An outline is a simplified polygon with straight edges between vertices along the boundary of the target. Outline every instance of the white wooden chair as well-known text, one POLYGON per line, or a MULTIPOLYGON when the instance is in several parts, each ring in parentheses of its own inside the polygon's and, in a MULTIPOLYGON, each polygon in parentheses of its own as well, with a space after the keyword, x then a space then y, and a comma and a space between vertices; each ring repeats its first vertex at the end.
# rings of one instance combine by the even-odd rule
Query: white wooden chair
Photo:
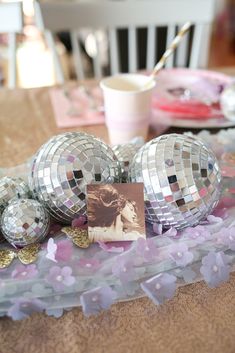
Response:
POLYGON ((191 21, 194 25, 193 31, 185 37, 178 49, 176 54, 168 59, 166 66, 171 68, 174 64, 177 66, 186 66, 187 59, 189 55, 189 68, 206 67, 210 33, 210 29, 214 14, 214 6, 215 0, 144 0, 115 1, 105 0, 99 1, 91 0, 75 2, 60 2, 56 3, 50 2, 35 3, 35 10, 36 22, 41 31, 45 32, 48 44, 54 55, 56 75, 59 82, 63 82, 64 80, 53 37, 53 33, 66 30, 70 32, 77 78, 84 79, 84 71, 82 63, 80 47, 78 42, 80 34, 83 29, 92 29, 96 38, 97 54, 93 61, 95 77, 100 78, 102 75, 102 69, 100 64, 99 43, 96 34, 96 30, 102 29, 106 31, 109 39, 110 67, 111 75, 120 71, 119 50, 117 36, 117 29, 128 29, 128 56, 129 72, 134 72, 138 69, 137 54, 137 28, 147 28, 148 37, 147 41, 146 60, 146 69, 151 70, 155 64, 156 58, 157 27, 167 27, 166 47, 171 42, 174 37, 179 26, 187 21, 191 21))
POLYGON ((22 2, 10 2, 8 3, 0 3, 0 33, 8 33, 8 87, 13 89, 16 85, 16 34, 22 32, 23 28, 22 2))

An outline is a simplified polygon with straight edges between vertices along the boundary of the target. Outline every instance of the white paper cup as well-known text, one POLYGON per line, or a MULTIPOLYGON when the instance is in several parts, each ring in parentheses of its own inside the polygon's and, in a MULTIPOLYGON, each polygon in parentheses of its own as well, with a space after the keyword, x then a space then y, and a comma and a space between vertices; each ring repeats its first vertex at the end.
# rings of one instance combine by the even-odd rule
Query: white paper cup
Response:
POLYGON ((103 91, 104 97, 105 120, 108 130, 110 142, 112 145, 129 142, 133 138, 137 136, 141 136, 146 139, 149 127, 151 110, 151 102, 152 92, 155 85, 154 80, 145 87, 145 84, 149 81, 149 77, 141 74, 119 74, 103 79, 100 84, 103 91))

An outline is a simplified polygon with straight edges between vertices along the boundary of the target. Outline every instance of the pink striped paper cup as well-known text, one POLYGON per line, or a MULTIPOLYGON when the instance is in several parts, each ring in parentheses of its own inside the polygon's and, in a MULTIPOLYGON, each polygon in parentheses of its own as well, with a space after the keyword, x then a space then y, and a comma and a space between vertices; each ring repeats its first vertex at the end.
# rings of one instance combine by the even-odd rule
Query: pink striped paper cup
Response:
POLYGON ((146 139, 149 127, 151 110, 151 101, 153 89, 156 83, 153 81, 146 85, 149 80, 148 76, 140 74, 119 74, 103 79, 100 84, 104 95, 105 120, 108 130, 110 142, 112 145, 129 142, 133 138, 137 136, 141 136, 146 139))

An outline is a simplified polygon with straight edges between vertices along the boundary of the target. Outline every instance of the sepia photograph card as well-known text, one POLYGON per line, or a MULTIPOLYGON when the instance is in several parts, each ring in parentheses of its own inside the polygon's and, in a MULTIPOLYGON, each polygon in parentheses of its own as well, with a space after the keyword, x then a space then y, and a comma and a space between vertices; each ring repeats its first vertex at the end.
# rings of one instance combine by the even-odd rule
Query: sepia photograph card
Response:
POLYGON ((143 183, 133 183, 117 184, 93 184, 87 186, 87 204, 88 226, 88 232, 90 241, 93 242, 129 241, 136 240, 141 237, 146 239, 145 226, 144 201, 143 183))

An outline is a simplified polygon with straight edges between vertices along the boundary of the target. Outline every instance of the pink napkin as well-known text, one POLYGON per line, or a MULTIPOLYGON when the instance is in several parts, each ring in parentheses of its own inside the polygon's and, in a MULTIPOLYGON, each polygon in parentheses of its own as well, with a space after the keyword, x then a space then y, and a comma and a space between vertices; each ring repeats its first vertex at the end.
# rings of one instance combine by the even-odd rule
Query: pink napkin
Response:
POLYGON ((99 87, 92 88, 88 90, 81 87, 77 88, 69 89, 58 88, 54 88, 50 90, 50 96, 55 118, 57 126, 61 128, 89 125, 104 124, 103 103, 102 93, 99 87))

